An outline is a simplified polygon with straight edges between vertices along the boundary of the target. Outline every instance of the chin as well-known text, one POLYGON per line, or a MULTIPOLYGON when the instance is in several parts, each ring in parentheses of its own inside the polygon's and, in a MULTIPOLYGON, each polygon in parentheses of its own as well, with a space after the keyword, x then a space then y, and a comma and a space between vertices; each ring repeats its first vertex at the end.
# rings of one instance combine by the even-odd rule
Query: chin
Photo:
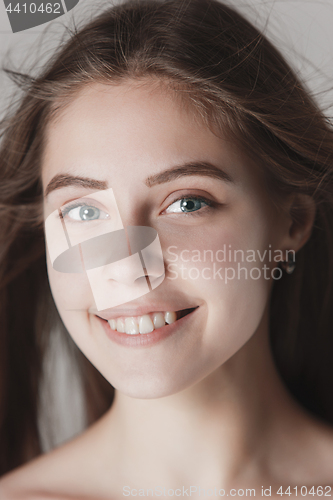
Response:
POLYGON ((136 399, 157 399, 173 395, 183 390, 187 387, 186 383, 181 384, 179 380, 170 380, 170 376, 166 376, 162 377, 157 375, 148 377, 146 374, 141 374, 137 376, 131 376, 129 381, 124 376, 120 382, 107 378, 107 379, 116 390, 126 396, 136 399))
POLYGON ((138 370, 134 370, 131 374, 121 374, 119 373, 115 376, 108 376, 104 374, 105 377, 115 389, 126 396, 137 399, 157 399, 174 395, 183 391, 194 385, 207 376, 211 370, 200 377, 198 375, 198 371, 189 370, 184 367, 184 371, 176 371, 179 373, 171 373, 166 366, 165 370, 157 372, 152 369, 144 373, 144 368, 138 370))

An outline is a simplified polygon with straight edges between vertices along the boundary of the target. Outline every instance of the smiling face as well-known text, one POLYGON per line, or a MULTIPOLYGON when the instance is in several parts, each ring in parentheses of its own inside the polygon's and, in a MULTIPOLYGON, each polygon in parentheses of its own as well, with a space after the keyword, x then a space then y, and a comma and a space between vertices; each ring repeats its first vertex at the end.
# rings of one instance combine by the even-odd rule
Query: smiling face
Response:
MULTIPOLYGON (((71 336, 86 356, 115 388, 133 397, 152 398, 175 393, 204 378, 237 352, 256 331, 261 322, 272 284, 271 270, 278 264, 273 258, 283 247, 288 220, 277 213, 270 201, 259 175, 242 152, 229 142, 213 134, 195 115, 181 108, 171 94, 148 85, 139 86, 132 82, 116 86, 96 84, 83 90, 48 127, 43 169, 43 185, 46 193, 44 211, 46 221, 61 210, 57 224, 63 225, 78 243, 84 240, 123 229, 129 238, 128 226, 151 227, 158 235, 151 255, 163 251, 165 274, 155 288, 148 285, 164 273, 158 265, 147 271, 138 252, 112 263, 103 260, 94 268, 85 272, 61 272, 52 267, 52 231, 47 234, 48 252, 47 262, 50 285, 59 312, 71 336), (108 297, 117 297, 121 290, 122 297, 117 306, 108 297), (97 307, 96 292, 102 299, 102 307, 97 307)), ((101 245, 97 250, 104 255, 108 251, 101 245)))

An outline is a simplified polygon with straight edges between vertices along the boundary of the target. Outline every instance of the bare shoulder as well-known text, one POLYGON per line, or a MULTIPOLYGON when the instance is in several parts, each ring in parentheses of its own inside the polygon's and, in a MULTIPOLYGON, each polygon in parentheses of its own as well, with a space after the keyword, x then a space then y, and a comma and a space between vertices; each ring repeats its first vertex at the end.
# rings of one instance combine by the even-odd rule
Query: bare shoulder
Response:
POLYGON ((100 428, 104 421, 103 415, 101 418, 76 437, 55 449, 38 457, 0 478, 0 500, 107 500, 114 500, 114 487, 112 479, 109 474, 103 484, 103 474, 100 459, 100 443, 104 439, 100 432, 100 428))
MULTIPOLYGON (((51 499, 56 492, 54 485, 57 476, 60 479, 58 485, 63 483, 62 466, 66 466, 68 455, 60 449, 41 456, 14 470, 4 476, 0 479, 0 500, 46 500, 51 499)), ((58 500, 68 500, 64 490, 63 494, 59 492, 58 500)))
POLYGON ((3 476, 0 480, 0 500, 92 500, 92 496, 87 496, 85 480, 89 480, 89 476, 93 478, 93 466, 88 477, 86 472, 90 454, 89 445, 88 430, 79 437, 57 448, 46 454, 40 456, 35 459, 3 476))
POLYGON ((292 486, 296 485, 309 487, 327 486, 333 497, 333 426, 328 424, 316 417, 302 410, 301 417, 290 421, 290 425, 285 423, 279 430, 277 434, 277 440, 279 444, 276 449, 277 453, 272 456, 272 463, 273 477, 278 479, 279 484, 284 484, 292 486))
POLYGON ((326 479, 326 484, 332 486, 333 476, 333 426, 319 420, 315 417, 309 417, 310 421, 309 425, 307 445, 305 449, 307 453, 304 456, 306 461, 311 467, 309 465, 309 478, 315 480, 316 476, 321 482, 326 479), (313 479, 311 476, 310 470, 313 471, 313 479))

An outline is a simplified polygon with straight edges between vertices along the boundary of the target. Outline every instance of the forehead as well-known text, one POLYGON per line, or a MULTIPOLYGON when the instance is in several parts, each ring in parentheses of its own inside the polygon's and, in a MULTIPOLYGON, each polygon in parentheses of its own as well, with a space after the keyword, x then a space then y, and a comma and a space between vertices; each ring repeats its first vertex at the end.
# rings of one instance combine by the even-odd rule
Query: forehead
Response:
POLYGON ((240 158, 240 152, 228 142, 217 136, 201 121, 196 113, 182 106, 172 93, 161 86, 127 82, 120 85, 112 85, 94 84, 82 90, 73 101, 64 108, 49 125, 46 132, 46 145, 43 166, 43 180, 45 184, 56 173, 65 170, 73 174, 90 174, 94 170, 96 179, 100 171, 105 178, 105 168, 108 172, 114 169, 123 173, 127 169, 147 175, 149 168, 162 169, 185 160, 207 160, 218 163, 223 155, 224 162, 229 160, 231 164, 235 164, 235 157, 240 158))

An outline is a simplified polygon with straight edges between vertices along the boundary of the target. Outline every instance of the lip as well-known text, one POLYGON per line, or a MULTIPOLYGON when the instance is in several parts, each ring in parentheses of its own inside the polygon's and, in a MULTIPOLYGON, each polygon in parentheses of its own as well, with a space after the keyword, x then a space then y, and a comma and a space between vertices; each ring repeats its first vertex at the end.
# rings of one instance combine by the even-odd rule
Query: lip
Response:
POLYGON ((108 322, 95 315, 97 319, 102 325, 107 336, 110 340, 120 345, 127 347, 146 347, 151 346, 175 334, 181 330, 190 327, 190 325, 195 319, 197 312, 200 308, 198 305, 193 311, 179 319, 173 323, 159 328, 151 333, 132 335, 112 330, 108 322))
POLYGON ((97 311, 91 310, 89 312, 100 318, 101 318, 107 321, 112 319, 116 319, 120 317, 132 317, 141 316, 152 313, 157 312, 164 312, 181 310, 194 308, 198 307, 198 304, 178 303, 173 302, 167 303, 164 300, 163 303, 152 302, 144 306, 137 305, 137 307, 134 305, 128 308, 114 308, 106 310, 101 311, 97 311))

